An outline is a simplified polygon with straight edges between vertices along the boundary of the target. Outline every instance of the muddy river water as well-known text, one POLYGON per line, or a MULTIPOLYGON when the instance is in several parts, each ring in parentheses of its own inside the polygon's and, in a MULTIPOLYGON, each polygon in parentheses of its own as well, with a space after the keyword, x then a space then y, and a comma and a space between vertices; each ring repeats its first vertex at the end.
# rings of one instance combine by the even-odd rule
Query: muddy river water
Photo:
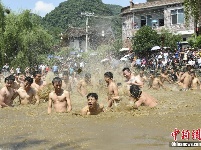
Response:
MULTIPOLYGON (((117 150, 135 150, 133 149, 144 150, 150 149, 152 150, 181 149, 185 149, 187 148, 176 147, 178 148, 169 147, 169 142, 175 141, 171 134, 175 128, 182 130, 189 130, 190 134, 189 141, 193 141, 191 133, 194 129, 201 129, 201 91, 189 91, 183 92, 170 88, 166 91, 162 89, 158 91, 150 90, 148 91, 145 87, 144 91, 157 98, 159 102, 157 108, 148 108, 143 106, 136 110, 131 110, 126 108, 125 105, 120 105, 109 112, 105 112, 95 116, 80 116, 79 113, 82 108, 87 104, 86 99, 81 98, 76 92, 71 94, 73 109, 72 113, 65 113, 59 114, 57 113, 47 114, 47 103, 43 103, 38 106, 33 105, 25 106, 18 106, 11 108, 6 108, 0 109, 0 150, 46 150, 53 150, 57 149, 66 150, 117 150)), ((106 105, 104 93, 99 93, 99 102, 106 105)), ((188 141, 181 138, 181 133, 177 135, 177 141, 188 141)), ((201 148, 194 148, 189 149, 201 149, 201 148)))

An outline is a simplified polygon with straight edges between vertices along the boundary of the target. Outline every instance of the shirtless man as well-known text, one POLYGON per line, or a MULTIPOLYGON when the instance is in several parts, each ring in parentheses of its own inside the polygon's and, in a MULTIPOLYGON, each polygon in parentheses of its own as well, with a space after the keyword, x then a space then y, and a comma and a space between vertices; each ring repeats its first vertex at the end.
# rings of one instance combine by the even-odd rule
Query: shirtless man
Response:
POLYGON ((62 79, 58 77, 55 77, 52 81, 52 83, 54 87, 54 91, 52 91, 49 95, 48 110, 48 114, 50 114, 52 110, 52 104, 54 107, 55 112, 63 113, 64 112, 70 112, 72 109, 70 96, 69 92, 61 88, 62 86, 62 79))
POLYGON ((191 89, 193 90, 198 89, 198 86, 200 90, 201 88, 200 80, 196 77, 196 75, 194 71, 192 71, 191 74, 192 78, 191 89))
POLYGON ((192 77, 190 73, 191 67, 189 66, 186 67, 187 70, 181 77, 179 81, 177 83, 179 84, 180 82, 182 87, 181 91, 186 91, 190 88, 192 80, 192 77))
POLYGON ((123 70, 123 75, 126 79, 126 81, 124 82, 126 82, 128 86, 128 91, 130 87, 130 85, 134 85, 133 84, 138 86, 141 87, 143 86, 143 82, 138 78, 135 78, 134 74, 133 76, 133 72, 132 74, 129 68, 123 68, 122 72, 123 70))
POLYGON ((163 70, 162 68, 162 71, 160 75, 160 79, 163 84, 165 80, 166 81, 170 83, 171 83, 171 80, 169 79, 169 75, 167 71, 168 70, 163 70))
POLYGON ((12 87, 14 83, 14 81, 12 77, 10 76, 9 76, 5 78, 5 85, 0 91, 0 108, 5 107, 11 107, 13 103, 13 97, 15 92, 13 88, 12 87))
POLYGON ((29 77, 26 77, 24 83, 23 87, 20 87, 16 92, 14 98, 18 96, 19 96, 19 98, 20 104, 25 105, 33 103, 33 98, 37 99, 36 100, 36 103, 34 104, 39 104, 40 100, 39 97, 36 92, 31 86, 31 85, 33 82, 33 78, 29 77))
POLYGON ((107 84, 108 90, 108 94, 107 92, 108 96, 108 99, 107 97, 108 103, 108 107, 112 107, 112 104, 115 103, 115 104, 119 101, 118 88, 116 84, 113 80, 113 74, 111 72, 107 72, 104 74, 104 78, 107 84))
POLYGON ((81 112, 82 115, 96 115, 102 112, 104 112, 104 107, 101 103, 101 106, 98 102, 98 95, 95 93, 90 93, 87 95, 88 105, 83 108, 81 112))
POLYGON ((20 75, 15 75, 15 84, 14 82, 15 89, 17 89, 23 86, 24 84, 25 76, 22 74, 18 74, 20 75))
POLYGON ((80 80, 77 85, 77 90, 79 94, 80 92, 81 96, 85 97, 87 94, 88 93, 87 88, 88 86, 92 86, 91 81, 91 74, 87 73, 85 74, 85 78, 80 80))
POLYGON ((41 80, 41 76, 42 76, 40 72, 38 71, 36 71, 33 73, 34 81, 32 85, 32 86, 36 91, 37 92, 41 89, 46 85, 46 82, 41 80))
POLYGON ((139 74, 134 78, 138 81, 141 81, 142 85, 142 88, 144 86, 144 82, 148 79, 147 78, 144 74, 144 71, 140 71, 139 74))
MULTIPOLYGON (((15 82, 16 77, 15 76, 11 74, 9 77, 12 78, 12 79, 14 82, 12 86, 12 87, 14 90, 15 91, 19 89, 20 85, 16 80, 15 82)), ((22 87, 22 82, 21 85, 22 87)))
POLYGON ((135 85, 131 85, 130 88, 130 101, 133 106, 131 107, 136 108, 137 108, 141 106, 142 105, 150 107, 155 107, 157 104, 157 100, 151 96, 146 93, 141 91, 139 87, 135 85))
POLYGON ((63 71, 63 79, 62 88, 67 90, 68 92, 72 92, 72 86, 71 83, 72 85, 72 80, 69 76, 67 71, 63 71))
POLYGON ((159 90, 160 86, 161 87, 165 89, 164 85, 163 84, 160 79, 160 77, 159 79, 156 75, 152 74, 150 76, 149 86, 148 84, 150 90, 150 88, 152 88, 156 90, 159 90))

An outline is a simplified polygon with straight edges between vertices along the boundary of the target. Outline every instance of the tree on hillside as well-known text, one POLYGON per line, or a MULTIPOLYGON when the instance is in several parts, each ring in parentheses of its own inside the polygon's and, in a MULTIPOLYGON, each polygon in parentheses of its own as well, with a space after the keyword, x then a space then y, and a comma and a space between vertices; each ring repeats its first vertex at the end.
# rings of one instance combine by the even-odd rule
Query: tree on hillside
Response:
POLYGON ((134 38, 132 40, 133 49, 136 53, 140 53, 144 54, 148 52, 149 53, 152 47, 158 45, 160 45, 160 38, 155 30, 154 31, 151 27, 147 26, 143 26, 143 27, 139 29, 136 33, 134 38))
MULTIPOLYGON (((4 43, 1 47, 1 53, 4 52, 3 56, 8 63, 15 67, 19 65, 23 68, 27 66, 32 66, 39 62, 38 61, 39 55, 46 54, 50 53, 50 51, 52 44, 52 36, 47 33, 38 23, 38 21, 35 17, 30 14, 30 11, 27 10, 17 15, 12 13, 6 16, 5 23, 5 30, 3 33, 3 38, 0 38, 0 43, 4 43)), ((3 65, 3 62, 1 62, 1 65, 3 65)))
MULTIPOLYGON (((52 11, 44 17, 44 21, 48 24, 45 25, 49 26, 60 27, 63 29, 65 29, 70 25, 74 27, 84 27, 86 23, 85 22, 85 17, 81 15, 81 12, 91 12, 95 13, 95 15, 109 16, 113 15, 112 11, 104 4, 103 4, 101 0, 69 0, 64 2, 63 2, 57 7, 52 11)), ((93 20, 92 17, 90 17, 90 22, 92 22, 91 20, 93 20)))

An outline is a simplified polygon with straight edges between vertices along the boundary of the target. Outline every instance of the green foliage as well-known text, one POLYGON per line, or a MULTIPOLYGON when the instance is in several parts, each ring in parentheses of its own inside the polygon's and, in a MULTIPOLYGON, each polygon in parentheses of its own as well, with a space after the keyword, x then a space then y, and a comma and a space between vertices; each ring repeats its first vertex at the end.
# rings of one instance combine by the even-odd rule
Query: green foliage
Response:
POLYGON ((134 51, 138 53, 143 53, 150 52, 150 51, 153 46, 160 45, 160 38, 155 30, 154 31, 151 27, 147 26, 143 26, 143 27, 139 29, 136 33, 134 38, 132 39, 132 43, 134 51))
POLYGON ((116 5, 106 4, 108 8, 112 11, 113 15, 119 15, 121 11, 122 7, 123 6, 116 5))
POLYGON ((164 29, 163 30, 162 28, 160 37, 164 37, 164 41, 163 46, 166 47, 170 47, 173 51, 176 47, 177 49, 177 47, 176 43, 182 41, 182 36, 180 35, 176 35, 172 33, 168 30, 164 29))
POLYGON ((36 16, 31 14, 30 11, 26 10, 21 13, 17 15, 12 13, 8 15, 6 15, 4 19, 5 25, 4 32, 2 32, 2 35, 0 39, 1 47, 1 57, 3 56, 5 62, 3 61, 1 62, 1 66, 6 62, 10 64, 14 67, 20 66, 22 69, 27 66, 32 66, 38 63, 42 63, 39 55, 43 55, 51 53, 50 49, 52 46, 52 36, 48 34, 46 30, 44 30, 40 24, 40 19, 36 16))
POLYGON ((188 40, 189 45, 194 48, 201 48, 201 35, 197 36, 195 39, 195 36, 193 36, 190 38, 188 40))
POLYGON ((191 47, 196 47, 196 40, 195 35, 192 35, 190 38, 189 37, 187 41, 188 43, 191 47))
POLYGON ((201 35, 200 35, 198 36, 197 36, 196 40, 195 45, 197 48, 201 48, 201 35))
MULTIPOLYGON (((103 4, 101 0, 69 0, 64 2, 63 2, 57 7, 52 11, 44 17, 44 21, 48 24, 45 24, 48 26, 59 27, 63 29, 65 29, 70 25, 76 27, 84 27, 85 25, 85 17, 81 15, 81 12, 93 12, 95 15, 110 16, 112 15, 112 11, 104 4, 103 4)), ((93 20, 92 18, 89 19, 93 20)))
POLYGON ((58 43, 59 41, 59 35, 60 33, 65 31, 69 26, 86 28, 85 27, 86 23, 86 17, 81 15, 81 12, 93 12, 96 17, 89 17, 89 23, 90 29, 95 29, 95 30, 100 28, 104 25, 108 27, 111 26, 114 32, 115 37, 117 38, 121 37, 121 20, 118 15, 119 14, 122 7, 117 5, 113 5, 105 4, 100 0, 69 0, 64 2, 63 2, 57 7, 43 18, 43 25, 48 29, 48 33, 49 33, 54 36, 54 41, 58 43), (115 16, 111 18, 112 17, 105 19, 107 18, 103 16, 115 16))
POLYGON ((197 24, 199 22, 201 23, 199 20, 201 19, 201 18, 199 18, 201 15, 201 1, 199 0, 184 0, 185 13, 185 17, 187 25, 189 25, 189 21, 191 18, 192 16, 197 24))

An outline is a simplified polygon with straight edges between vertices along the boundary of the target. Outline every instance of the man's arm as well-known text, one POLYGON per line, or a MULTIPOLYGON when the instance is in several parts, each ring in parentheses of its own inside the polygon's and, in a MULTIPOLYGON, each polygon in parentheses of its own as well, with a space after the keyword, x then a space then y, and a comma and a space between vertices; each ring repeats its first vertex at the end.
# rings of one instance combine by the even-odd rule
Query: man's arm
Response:
POLYGON ((69 92, 67 91, 66 92, 67 107, 67 112, 70 112, 72 109, 71 101, 69 92))
POLYGON ((143 101, 139 100, 134 103, 133 108, 136 109, 143 103, 141 102, 143 101))
POLYGON ((49 95, 48 108, 48 114, 50 114, 52 109, 52 103, 51 92, 49 95))
POLYGON ((36 92, 34 96, 36 100, 36 103, 35 104, 39 105, 40 101, 40 99, 37 93, 36 92))
POLYGON ((135 78, 134 82, 132 82, 132 84, 137 85, 141 87, 143 86, 143 82, 138 78, 135 78))
POLYGON ((79 92, 81 96, 84 96, 81 91, 82 83, 82 81, 79 81, 77 85, 77 88, 78 94, 79 92))
POLYGON ((81 111, 81 115, 87 115, 88 106, 85 106, 81 111))
POLYGON ((3 107, 9 107, 9 105, 5 104, 5 96, 4 91, 1 91, 0 94, 0 105, 3 107))
POLYGON ((160 79, 158 79, 158 84, 164 89, 166 89, 160 79))
POLYGON ((186 73, 184 73, 181 77, 179 81, 180 81, 180 82, 184 80, 186 76, 186 73))

